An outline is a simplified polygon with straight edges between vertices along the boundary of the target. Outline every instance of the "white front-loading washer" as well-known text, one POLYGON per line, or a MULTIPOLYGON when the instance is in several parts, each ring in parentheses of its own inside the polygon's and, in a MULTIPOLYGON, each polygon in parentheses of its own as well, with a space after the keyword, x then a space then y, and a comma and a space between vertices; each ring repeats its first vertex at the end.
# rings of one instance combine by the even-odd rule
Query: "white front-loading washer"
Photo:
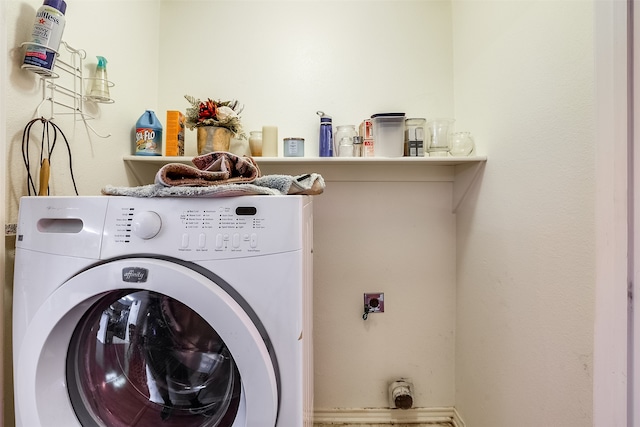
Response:
POLYGON ((99 196, 95 197, 23 197, 20 203, 16 247, 13 313, 13 349, 16 425, 25 427, 124 426, 311 427, 313 415, 312 350, 312 202, 310 196, 254 196, 219 198, 140 198, 99 196))

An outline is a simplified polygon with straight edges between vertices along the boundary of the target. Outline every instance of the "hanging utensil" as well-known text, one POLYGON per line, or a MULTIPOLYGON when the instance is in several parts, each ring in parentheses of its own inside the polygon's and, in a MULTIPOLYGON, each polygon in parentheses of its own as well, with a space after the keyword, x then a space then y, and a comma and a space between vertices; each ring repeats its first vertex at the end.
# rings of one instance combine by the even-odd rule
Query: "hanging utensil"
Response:
POLYGON ((69 172, 76 196, 79 194, 76 184, 72 164, 72 155, 69 142, 60 128, 50 120, 41 117, 28 122, 23 132, 22 141, 22 154, 26 171, 26 181, 27 193, 29 196, 33 195, 44 196, 49 195, 49 187, 51 165, 50 160, 56 144, 59 134, 62 138, 66 146, 68 154, 69 168, 69 172), (39 146, 40 169, 39 174, 39 188, 36 188, 36 175, 31 173, 32 164, 30 160, 31 156, 30 152, 32 148, 39 148, 31 142, 32 128, 36 123, 42 123, 43 126, 39 146))
POLYGON ((44 158, 41 165, 39 176, 39 182, 40 186, 39 187, 38 196, 48 196, 48 188, 50 173, 50 163, 48 159, 44 158))

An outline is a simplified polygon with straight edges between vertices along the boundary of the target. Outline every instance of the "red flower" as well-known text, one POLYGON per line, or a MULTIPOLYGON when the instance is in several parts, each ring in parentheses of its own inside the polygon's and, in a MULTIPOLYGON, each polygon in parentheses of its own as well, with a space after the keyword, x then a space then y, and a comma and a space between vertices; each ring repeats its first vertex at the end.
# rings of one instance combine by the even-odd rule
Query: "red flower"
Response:
POLYGON ((214 101, 209 99, 205 102, 201 102, 199 105, 199 109, 198 122, 200 123, 208 119, 215 119, 217 114, 217 107, 214 101))

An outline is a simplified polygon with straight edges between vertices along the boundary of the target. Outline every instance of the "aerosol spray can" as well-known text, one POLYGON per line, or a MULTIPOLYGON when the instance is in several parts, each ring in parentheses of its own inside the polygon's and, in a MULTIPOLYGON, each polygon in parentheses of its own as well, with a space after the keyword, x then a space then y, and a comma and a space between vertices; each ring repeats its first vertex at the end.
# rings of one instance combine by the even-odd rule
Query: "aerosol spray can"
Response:
POLYGON ((32 38, 30 43, 26 43, 26 51, 23 63, 22 68, 30 70, 38 74, 48 77, 55 76, 52 70, 62 37, 63 30, 66 22, 65 18, 66 4, 64 0, 44 0, 44 4, 38 9, 32 32, 32 38))

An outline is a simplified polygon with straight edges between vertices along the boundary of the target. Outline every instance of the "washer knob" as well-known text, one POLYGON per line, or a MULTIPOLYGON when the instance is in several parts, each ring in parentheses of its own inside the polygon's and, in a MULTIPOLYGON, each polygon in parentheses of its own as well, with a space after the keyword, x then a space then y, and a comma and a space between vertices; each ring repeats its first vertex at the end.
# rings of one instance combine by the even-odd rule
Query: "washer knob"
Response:
POLYGON ((144 212, 139 212, 134 215, 132 225, 133 226, 132 230, 134 235, 146 240, 155 237, 161 229, 162 223, 161 217, 156 212, 150 211, 142 211, 144 212))

